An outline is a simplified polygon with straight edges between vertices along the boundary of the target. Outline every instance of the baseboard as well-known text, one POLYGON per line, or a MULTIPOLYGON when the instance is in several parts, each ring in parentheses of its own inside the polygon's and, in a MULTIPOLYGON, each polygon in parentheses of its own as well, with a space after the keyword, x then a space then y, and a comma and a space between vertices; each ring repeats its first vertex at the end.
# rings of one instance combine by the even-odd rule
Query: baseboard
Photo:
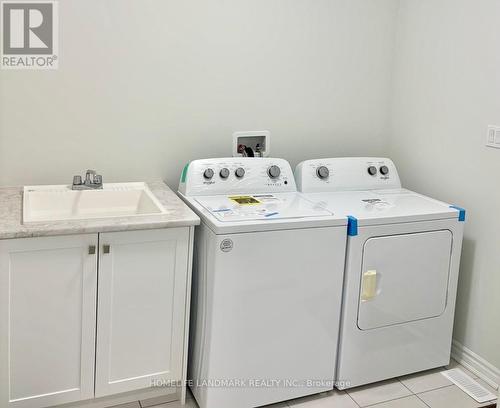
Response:
POLYGON ((496 367, 457 341, 453 339, 451 355, 453 359, 454 359, 489 385, 498 390, 500 382, 500 369, 496 367))
POLYGON ((159 403, 170 402, 176 400, 180 400, 181 396, 181 389, 178 387, 153 387, 135 391, 104 397, 60 405, 56 408, 106 408, 120 405, 137 407, 137 402, 140 401, 147 407, 151 406, 155 402, 159 403))

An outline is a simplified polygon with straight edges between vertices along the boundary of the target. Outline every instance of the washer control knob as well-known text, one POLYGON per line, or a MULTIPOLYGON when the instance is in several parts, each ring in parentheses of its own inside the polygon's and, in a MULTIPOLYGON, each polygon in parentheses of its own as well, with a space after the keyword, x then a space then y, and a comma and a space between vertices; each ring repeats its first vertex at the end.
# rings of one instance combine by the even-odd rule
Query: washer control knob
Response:
POLYGON ((219 174, 222 179, 227 179, 229 177, 230 173, 229 169, 227 168, 222 168, 219 173, 219 174))
POLYGON ((374 166, 369 166, 367 170, 370 175, 373 176, 377 174, 377 168, 374 166))
POLYGON ((204 178, 209 180, 213 178, 214 174, 214 171, 210 168, 209 168, 204 171, 203 176, 204 178))
POLYGON ((381 166, 379 170, 382 175, 387 175, 389 172, 389 168, 387 166, 383 165, 384 166, 381 166))
POLYGON ((277 166, 275 165, 273 165, 269 167, 267 172, 269 176, 271 179, 275 179, 279 177, 281 173, 281 169, 277 166))
POLYGON ((316 173, 319 179, 327 179, 329 176, 329 169, 325 166, 320 166, 316 169, 316 173))
POLYGON ((242 178, 243 176, 244 178, 245 172, 244 168, 240 167, 235 170, 235 176, 238 178, 242 178))

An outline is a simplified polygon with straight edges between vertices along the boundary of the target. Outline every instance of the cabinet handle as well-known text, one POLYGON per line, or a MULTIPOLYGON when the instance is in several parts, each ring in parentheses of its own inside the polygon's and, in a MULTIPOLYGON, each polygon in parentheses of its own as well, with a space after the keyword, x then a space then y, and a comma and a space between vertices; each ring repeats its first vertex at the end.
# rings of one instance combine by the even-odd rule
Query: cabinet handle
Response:
POLYGON ((103 254, 109 254, 110 252, 110 245, 105 244, 104 246, 103 244, 103 254))
POLYGON ((90 255, 94 255, 96 252, 96 246, 94 245, 90 245, 88 248, 88 254, 90 255))

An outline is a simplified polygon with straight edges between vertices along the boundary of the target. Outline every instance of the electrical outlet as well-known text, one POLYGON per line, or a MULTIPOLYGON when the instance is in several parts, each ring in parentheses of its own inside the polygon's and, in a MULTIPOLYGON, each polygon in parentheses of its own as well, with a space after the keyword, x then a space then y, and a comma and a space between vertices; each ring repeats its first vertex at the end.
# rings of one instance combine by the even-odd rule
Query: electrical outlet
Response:
POLYGON ((499 148, 500 150, 500 126, 493 126, 491 124, 488 128, 486 142, 486 146, 488 147, 499 148))

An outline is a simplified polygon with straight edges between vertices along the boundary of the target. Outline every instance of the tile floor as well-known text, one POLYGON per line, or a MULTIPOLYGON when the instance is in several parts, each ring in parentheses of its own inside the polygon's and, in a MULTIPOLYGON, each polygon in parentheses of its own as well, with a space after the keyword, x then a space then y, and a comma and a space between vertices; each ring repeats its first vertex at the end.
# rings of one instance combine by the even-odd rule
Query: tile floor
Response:
MULTIPOLYGON (((439 373, 441 371, 458 366, 470 376, 476 379, 478 377, 454 361, 449 367, 432 370, 370 385, 344 391, 333 391, 269 406, 265 408, 357 408, 362 407, 391 408, 472 408, 488 406, 493 403, 479 404, 460 389, 439 373)), ((154 408, 181 408, 180 402, 174 402, 154 406, 154 408)), ((184 408, 199 408, 190 394, 184 408)), ((138 403, 122 405, 115 408, 144 408, 138 403)), ((497 393, 483 381, 477 380, 495 394, 497 393)))

